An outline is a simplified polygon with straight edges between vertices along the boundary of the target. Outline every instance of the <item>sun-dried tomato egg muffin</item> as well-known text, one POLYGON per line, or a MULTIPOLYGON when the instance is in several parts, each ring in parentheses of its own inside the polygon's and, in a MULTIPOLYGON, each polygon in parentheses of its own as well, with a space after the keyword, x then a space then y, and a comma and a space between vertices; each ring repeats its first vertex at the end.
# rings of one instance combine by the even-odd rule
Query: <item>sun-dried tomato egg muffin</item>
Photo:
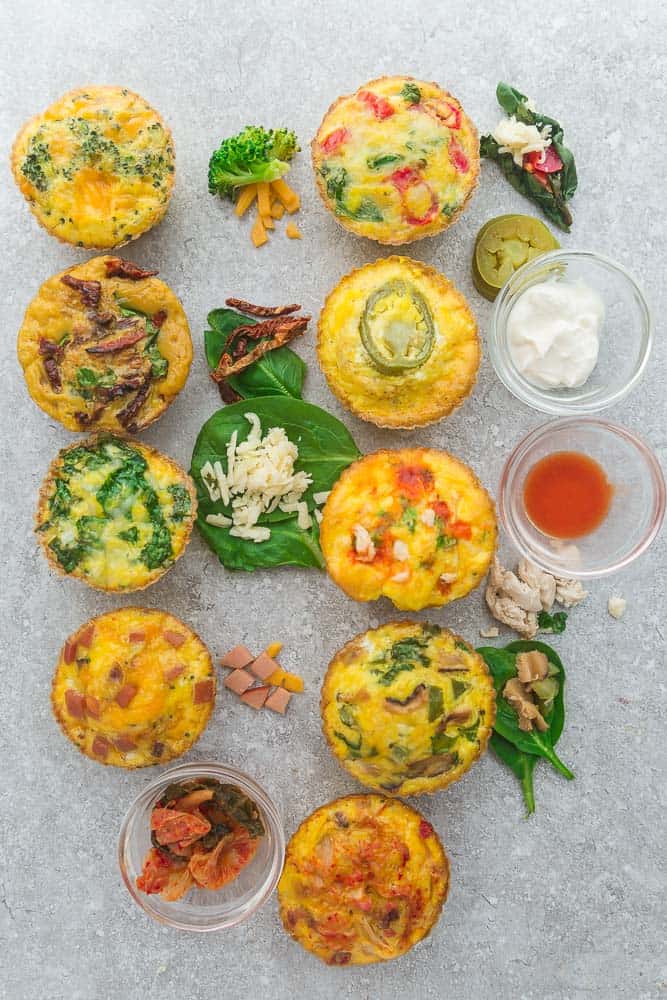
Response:
POLYGON ((169 286, 156 277, 158 271, 147 271, 120 257, 102 256, 70 268, 47 279, 28 307, 18 337, 18 355, 30 394, 39 407, 71 431, 96 430, 137 433, 156 420, 173 401, 184 386, 192 360, 192 344, 187 319, 180 302, 169 286))
POLYGON ((127 768, 135 768, 165 762, 181 755, 193 745, 206 727, 214 705, 216 686, 214 670, 208 649, 195 633, 180 620, 164 611, 127 607, 93 618, 67 639, 61 652, 52 684, 52 706, 56 718, 66 736, 87 756, 102 763, 127 768))
POLYGON ((416 810, 399 801, 375 794, 345 796, 317 809, 301 824, 288 843, 285 864, 278 888, 281 920, 289 935, 330 966, 366 964, 398 958, 428 934, 439 916, 449 888, 449 861, 431 824, 416 810))
POLYGON ((370 453, 349 466, 336 482, 324 507, 320 533, 321 546, 329 575, 350 597, 362 602, 386 596, 401 610, 413 610, 442 605, 468 594, 486 575, 496 544, 496 521, 494 504, 469 467, 443 450, 418 448, 370 453))
POLYGON ((312 144, 313 165, 320 196, 339 223, 353 233, 396 246, 438 233, 451 225, 464 209, 476 185, 479 169, 479 147, 476 129, 455 98, 435 84, 404 76, 384 77, 365 84, 353 94, 340 97, 327 111, 312 144))
POLYGON ((162 576, 182 554, 189 539, 196 514, 196 491, 191 479, 176 463, 158 451, 138 442, 108 435, 91 438, 62 450, 52 464, 41 489, 36 520, 36 532, 50 565, 60 573, 79 579, 97 589, 124 592, 145 588, 162 576))
POLYGON ((358 416, 380 426, 410 428, 437 420, 449 413, 469 393, 474 385, 480 358, 476 321, 463 295, 440 273, 423 263, 395 255, 369 264, 346 275, 329 295, 320 316, 318 328, 318 357, 330 387, 343 404, 358 416))
POLYGON ((174 149, 171 133, 156 110, 137 94, 125 88, 114 86, 90 86, 70 91, 23 126, 14 143, 11 160, 14 177, 32 212, 43 227, 62 241, 92 249, 106 249, 120 246, 136 238, 160 221, 167 210, 174 182, 174 149))
POLYGON ((459 779, 486 749, 495 716, 495 696, 493 683, 483 659, 458 636, 436 625, 410 621, 395 621, 365 632, 346 644, 332 659, 322 686, 321 710, 324 734, 336 758, 359 782, 376 791, 399 795, 415 795, 437 791, 459 779))

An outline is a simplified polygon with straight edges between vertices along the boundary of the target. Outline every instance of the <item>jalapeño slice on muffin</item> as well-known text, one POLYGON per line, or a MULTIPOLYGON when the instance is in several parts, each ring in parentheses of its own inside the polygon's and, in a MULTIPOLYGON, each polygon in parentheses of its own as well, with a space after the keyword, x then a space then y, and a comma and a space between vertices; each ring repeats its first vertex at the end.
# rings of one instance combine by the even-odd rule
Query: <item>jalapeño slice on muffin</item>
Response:
POLYGON ((155 421, 177 396, 186 381, 192 358, 192 346, 187 319, 178 298, 155 274, 119 257, 107 256, 92 259, 53 276, 44 283, 28 307, 18 338, 18 355, 31 396, 38 406, 73 432, 88 429, 135 433, 155 421))
POLYGON ((209 651, 195 633, 180 620, 163 611, 128 607, 102 615, 89 621, 68 638, 61 652, 52 684, 52 704, 55 716, 66 736, 86 755, 102 763, 131 768, 166 762, 181 755, 193 745, 208 723, 215 699, 215 675, 209 651))
POLYGON ((58 572, 80 579, 96 588, 109 591, 132 591, 146 587, 163 575, 181 555, 189 539, 196 514, 196 494, 191 478, 171 460, 157 451, 137 442, 108 435, 92 438, 62 450, 52 464, 41 489, 36 521, 37 534, 49 562, 58 572))
POLYGON ((386 596, 401 610, 419 610, 425 607, 443 605, 474 590, 487 571, 496 545, 496 522, 494 504, 469 467, 444 451, 420 448, 377 452, 364 457, 346 469, 334 486, 324 508, 319 537, 328 572, 336 583, 351 597, 363 602, 386 596))
POLYGON ((445 277, 427 265, 404 257, 393 256, 365 266, 345 276, 327 298, 318 326, 318 353, 321 366, 333 392, 355 414, 380 426, 409 428, 434 421, 448 414, 472 390, 480 360, 476 321, 465 299, 445 277))
POLYGON ((449 888, 449 862, 434 828, 417 811, 401 802, 376 794, 348 795, 319 808, 302 823, 288 844, 285 864, 278 888, 281 918, 286 930, 305 948, 329 965, 366 964, 400 957, 429 933, 439 916, 449 888))
POLYGON ((413 795, 436 791, 459 779, 485 750, 492 731, 495 714, 495 689, 483 659, 458 637, 436 625, 407 621, 391 622, 360 635, 345 645, 333 659, 323 682, 321 705, 324 734, 337 760, 359 781, 373 790, 399 795, 413 795))
POLYGON ((402 244, 443 231, 461 214, 476 185, 479 169, 479 148, 476 130, 456 99, 437 85, 402 76, 380 78, 362 86, 354 94, 341 97, 329 108, 312 143, 313 164, 320 196, 339 223, 352 232, 393 246, 402 244))
POLYGON ((167 209, 174 182, 174 150, 171 134, 159 115, 142 97, 124 88, 112 86, 91 86, 71 91, 25 124, 16 138, 12 152, 12 168, 15 180, 37 219, 46 230, 61 240, 81 247, 103 249, 121 246, 145 232, 161 220, 167 209))

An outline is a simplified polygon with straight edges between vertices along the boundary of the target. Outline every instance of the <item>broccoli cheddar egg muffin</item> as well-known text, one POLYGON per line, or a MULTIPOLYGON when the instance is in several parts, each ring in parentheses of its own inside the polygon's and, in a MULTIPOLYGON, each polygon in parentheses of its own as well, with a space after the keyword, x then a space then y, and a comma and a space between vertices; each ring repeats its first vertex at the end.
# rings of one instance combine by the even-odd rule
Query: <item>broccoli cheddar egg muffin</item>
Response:
POLYGON ((54 714, 64 733, 84 754, 102 763, 131 768, 166 762, 181 755, 195 743, 208 723, 215 699, 216 681, 209 651, 196 634, 180 620, 163 611, 130 607, 107 613, 89 621, 68 638, 61 652, 52 684, 52 703, 54 714))
POLYGON ((444 230, 461 214, 474 190, 479 172, 479 149, 477 131, 457 100, 437 85, 397 75, 371 81, 352 94, 339 98, 328 110, 312 143, 313 166, 321 198, 340 224, 352 232, 391 245, 400 245, 444 230))
POLYGON ((50 565, 62 574, 78 578, 93 587, 108 591, 132 591, 147 587, 165 573, 182 554, 189 539, 196 514, 196 491, 190 477, 171 460, 159 452, 142 444, 108 435, 91 438, 62 450, 52 464, 41 489, 36 521, 36 532, 50 565))
POLYGON ((288 844, 284 869, 278 887, 280 915, 286 930, 306 949, 329 965, 366 964, 398 958, 428 934, 438 918, 449 889, 449 861, 433 828, 417 811, 403 803, 377 794, 348 795, 319 808, 302 823, 288 844))
POLYGON ((28 307, 18 338, 18 355, 30 394, 39 407, 74 432, 89 429, 135 433, 155 421, 178 395, 187 378, 192 359, 192 344, 187 319, 178 298, 157 275, 117 256, 97 257, 48 278, 28 307))
POLYGON ((363 602, 386 596, 401 610, 419 610, 427 606, 439 606, 466 595, 477 586, 488 570, 496 544, 496 520, 493 502, 468 466, 442 450, 420 448, 370 453, 348 467, 335 484, 324 507, 320 533, 321 546, 329 575, 350 597, 363 602))
POLYGON ((327 298, 318 326, 318 354, 321 366, 332 390, 341 401, 358 416, 380 426, 409 428, 434 421, 448 414, 472 390, 480 360, 476 321, 465 299, 445 277, 427 265, 404 257, 393 256, 367 265, 345 276, 327 298))
POLYGON ((40 224, 60 240, 82 247, 100 249, 118 247, 136 238, 160 221, 166 212, 174 183, 174 150, 171 134, 158 113, 140 96, 125 88, 113 86, 91 86, 71 91, 24 125, 14 143, 11 160, 15 180, 40 224))
POLYGON ((461 777, 486 749, 495 716, 495 689, 483 659, 461 639, 440 626, 410 621, 395 621, 361 634, 341 648, 330 664, 322 688, 321 711, 325 736, 336 758, 358 781, 374 790, 399 795, 415 795, 444 788, 461 777))

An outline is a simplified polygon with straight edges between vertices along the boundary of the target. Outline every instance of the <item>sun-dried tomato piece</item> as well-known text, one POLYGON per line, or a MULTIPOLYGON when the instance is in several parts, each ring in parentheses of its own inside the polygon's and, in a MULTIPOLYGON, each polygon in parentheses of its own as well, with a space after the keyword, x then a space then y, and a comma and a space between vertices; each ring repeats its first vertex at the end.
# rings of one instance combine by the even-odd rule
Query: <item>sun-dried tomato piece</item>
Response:
POLYGON ((302 307, 298 304, 291 304, 283 306, 272 307, 256 305, 244 300, 237 298, 226 298, 226 305, 249 315, 261 317, 277 317, 287 315, 299 311, 302 307))
POLYGON ((158 270, 148 270, 144 269, 130 261, 115 257, 105 259, 105 265, 107 277, 120 277, 135 281, 155 276, 159 273, 158 270))
POLYGON ((96 308, 99 303, 101 292, 101 284, 99 281, 79 279, 68 273, 61 277, 61 282, 74 290, 79 292, 83 304, 92 308, 96 308))
POLYGON ((97 343, 90 347, 86 348, 86 353, 93 355, 98 355, 117 352, 137 343, 146 336, 146 331, 144 326, 138 322, 134 322, 131 328, 120 336, 115 336, 110 339, 97 343))

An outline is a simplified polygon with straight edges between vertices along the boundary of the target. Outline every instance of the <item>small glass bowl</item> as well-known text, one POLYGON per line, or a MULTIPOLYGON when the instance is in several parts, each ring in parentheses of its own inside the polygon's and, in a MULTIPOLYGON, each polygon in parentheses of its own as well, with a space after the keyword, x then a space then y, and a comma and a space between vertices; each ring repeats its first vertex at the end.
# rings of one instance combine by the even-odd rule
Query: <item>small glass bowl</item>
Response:
POLYGON ((554 415, 595 413, 617 402, 628 394, 641 377, 649 358, 653 337, 651 317, 643 293, 625 268, 594 252, 586 251, 556 250, 542 255, 518 269, 503 287, 496 300, 488 340, 489 355, 497 375, 513 395, 536 410, 554 415), (604 303, 605 313, 600 332, 599 354, 597 364, 585 384, 578 388, 545 389, 535 385, 524 377, 515 366, 510 353, 507 330, 508 318, 517 298, 529 287, 555 276, 582 281, 598 293, 604 303))
POLYGON ((123 880, 134 901, 157 921, 178 929, 201 932, 219 931, 242 923, 261 907, 275 889, 283 867, 285 848, 284 832, 276 807, 262 787, 236 768, 210 761, 202 761, 179 765, 164 772, 138 795, 131 805, 122 823, 119 840, 119 864, 123 880), (150 832, 150 818, 152 809, 169 783, 203 777, 215 778, 222 782, 236 785, 255 802, 259 809, 266 832, 253 859, 230 884, 217 891, 194 888, 183 898, 174 902, 164 901, 159 894, 146 895, 137 888, 136 881, 141 872, 145 856, 151 847, 150 832))
POLYGON ((506 461, 500 480, 498 500, 500 518, 509 536, 519 551, 545 570, 560 577, 590 579, 607 575, 625 567, 648 548, 660 529, 665 513, 666 491, 664 478, 656 456, 640 439, 622 427, 595 418, 564 418, 541 425, 520 441, 506 461), (614 490, 611 506, 605 519, 595 531, 570 541, 551 537, 540 531, 526 515, 523 499, 526 476, 535 463, 547 455, 561 451, 576 451, 586 454, 601 465, 614 490))

